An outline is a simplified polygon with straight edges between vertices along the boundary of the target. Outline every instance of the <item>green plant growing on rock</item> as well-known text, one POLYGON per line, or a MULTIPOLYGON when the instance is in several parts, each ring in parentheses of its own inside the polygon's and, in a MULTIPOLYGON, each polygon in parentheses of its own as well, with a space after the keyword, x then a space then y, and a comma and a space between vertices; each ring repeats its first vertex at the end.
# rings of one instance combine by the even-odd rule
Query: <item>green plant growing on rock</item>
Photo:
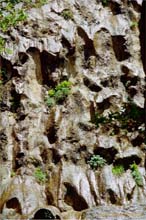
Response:
POLYGON ((142 127, 144 123, 144 108, 141 108, 135 104, 132 100, 128 100, 128 102, 123 104, 121 107, 120 111, 110 112, 105 117, 104 113, 100 113, 96 112, 95 113, 92 117, 91 122, 95 124, 97 128, 101 127, 101 129, 105 129, 110 132, 109 136, 110 135, 116 135, 122 131, 129 132, 138 131, 141 136, 141 137, 144 141, 144 132, 142 133, 139 129, 139 127, 142 127))
POLYGON ((66 9, 61 12, 61 16, 66 20, 74 19, 73 18, 73 14, 71 10, 67 9, 66 9))
POLYGON ((134 179, 137 185, 137 186, 142 187, 143 185, 143 181, 142 176, 138 169, 138 167, 136 163, 134 163, 130 165, 131 172, 134 179))
POLYGON ((67 81, 64 81, 62 82, 56 86, 55 91, 55 95, 54 96, 57 102, 64 100, 69 94, 70 92, 71 86, 71 82, 67 81))
POLYGON ((55 104, 55 99, 52 97, 48 96, 46 99, 46 103, 48 107, 51 107, 55 105, 56 103, 55 104))
POLYGON ((93 155, 88 162, 88 163, 91 167, 91 168, 95 170, 100 167, 101 168, 106 164, 106 160, 102 157, 99 155, 93 155))
POLYGON ((0 79, 2 85, 7 78, 7 73, 5 68, 1 68, 0 71, 0 79))
POLYGON ((45 183, 46 179, 46 172, 45 174, 39 166, 38 169, 37 167, 34 173, 34 175, 37 181, 41 183, 45 183))
POLYGON ((0 25, 0 29, 3 33, 4 32, 8 31, 9 28, 13 26, 14 27, 20 22, 26 20, 27 16, 25 12, 25 10, 20 9, 16 9, 15 6, 18 2, 13 2, 9 1, 4 5, 6 6, 2 6, 2 9, 0 11, 0 16, 1 20, 0 25))
POLYGON ((16 174, 13 170, 11 173, 11 178, 15 177, 16 175, 16 174))
POLYGON ((92 120, 92 124, 93 122, 96 126, 98 128, 100 124, 105 124, 107 122, 107 118, 105 116, 101 115, 100 114, 96 112, 95 115, 92 120))
POLYGON ((56 89, 52 89, 48 91, 48 95, 46 99, 46 102, 49 107, 50 107, 65 100, 66 97, 70 94, 71 86, 71 82, 67 81, 64 81, 60 83, 54 88, 56 89))
POLYGON ((137 21, 133 21, 133 23, 132 21, 130 27, 133 28, 139 27, 138 26, 138 22, 137 21))
POLYGON ((138 119, 142 116, 140 115, 143 114, 142 108, 141 110, 138 106, 137 107, 135 103, 131 102, 130 101, 130 106, 128 114, 128 117, 134 120, 140 120, 138 119))
MULTIPOLYGON (((0 31, 4 33, 8 31, 11 27, 15 27, 27 19, 27 14, 26 12, 29 8, 34 7, 40 7, 46 3, 47 3, 47 0, 37 0, 34 2, 33 2, 30 0, 23 0, 25 1, 17 0, 8 0, 4 1, 1 1, 0 4, 0 31), (23 3, 22 9, 15 7, 19 2, 23 3)), ((12 53, 9 48, 5 48, 5 43, 6 43, 5 39, 1 36, 0 37, 0 54, 4 52, 8 53, 8 54, 12 53)))
POLYGON ((112 169, 112 173, 117 176, 121 176, 125 171, 124 167, 122 166, 124 165, 118 164, 120 165, 115 165, 112 169))
POLYGON ((109 0, 102 0, 102 5, 105 6, 103 7, 108 6, 109 0))
POLYGON ((36 6, 38 7, 42 7, 41 6, 48 3, 48 0, 37 0, 36 2, 36 6))
POLYGON ((3 39, 0 35, 0 52, 1 54, 4 50, 5 44, 5 39, 3 39))

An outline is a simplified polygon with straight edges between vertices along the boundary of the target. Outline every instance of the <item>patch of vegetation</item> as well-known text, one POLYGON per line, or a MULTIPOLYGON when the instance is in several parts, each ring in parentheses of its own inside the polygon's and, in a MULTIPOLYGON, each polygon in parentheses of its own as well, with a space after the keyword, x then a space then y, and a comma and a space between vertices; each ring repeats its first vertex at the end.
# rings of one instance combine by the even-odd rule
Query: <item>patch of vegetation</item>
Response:
POLYGON ((5 43, 5 39, 0 36, 0 54, 4 51, 5 43))
POLYGON ((130 165, 131 172, 134 179, 137 185, 137 186, 142 187, 143 185, 143 181, 142 176, 138 169, 138 167, 136 163, 134 163, 130 165))
POLYGON ((124 167, 123 166, 123 165, 118 164, 120 165, 115 165, 112 169, 112 173, 117 176, 121 176, 125 171, 124 167))
POLYGON ((50 107, 65 100, 66 97, 70 94, 71 86, 71 82, 67 81, 64 81, 62 82, 55 87, 55 89, 52 89, 48 91, 48 95, 46 99, 46 102, 49 107, 50 107))
POLYGON ((106 164, 106 160, 102 157, 99 155, 93 155, 88 162, 88 163, 91 167, 91 168, 95 170, 100 167, 101 168, 106 164))
POLYGON ((104 124, 108 122, 107 117, 104 116, 99 114, 99 113, 96 112, 93 119, 92 120, 92 124, 93 122, 96 126, 98 128, 100 124, 104 124))
POLYGON ((102 5, 105 6, 103 7, 108 6, 109 0, 102 0, 102 5))
POLYGON ((55 105, 56 103, 54 97, 52 97, 48 96, 46 99, 46 105, 47 103, 48 107, 51 107, 55 105))
POLYGON ((130 27, 133 28, 139 27, 138 26, 138 22, 134 21, 132 22, 131 23, 130 27))
POLYGON ((12 178, 16 176, 16 174, 13 170, 11 173, 11 176, 12 178))
POLYGON ((6 79, 7 81, 7 73, 5 68, 1 68, 0 71, 0 82, 2 85, 5 81, 6 79))
POLYGON ((110 132, 112 129, 112 134, 118 133, 119 129, 123 129, 129 131, 139 130, 139 126, 140 126, 143 124, 144 120, 144 109, 141 108, 131 101, 127 102, 129 103, 125 103, 122 107, 120 111, 112 112, 111 112, 106 116, 103 115, 96 112, 91 122, 95 124, 98 129, 100 125, 104 125, 105 126, 110 127, 110 132))
POLYGON ((66 20, 74 19, 73 18, 73 14, 71 10, 67 9, 66 9, 61 12, 61 16, 66 20))
POLYGON ((7 15, 3 15, 3 14, 0 15, 1 19, 0 26, 0 30, 3 32, 7 32, 9 28, 13 26, 14 27, 20 23, 18 22, 21 22, 25 20, 26 20, 27 16, 25 12, 23 11, 25 10, 19 9, 20 10, 12 8, 10 9, 12 10, 8 10, 7 15))
POLYGON ((34 7, 41 7, 43 5, 48 3, 48 0, 37 0, 34 7))
MULTIPOLYGON (((8 31, 11 27, 15 27, 27 19, 27 14, 26 12, 29 8, 34 7, 40 7, 48 1, 44 0, 37 0, 34 2, 33 2, 30 0, 24 0, 23 2, 20 0, 5 0, 7 1, 0 2, 0 31, 4 33, 8 31), (19 2, 23 3, 22 9, 16 8, 16 4, 21 3, 19 2)), ((0 53, 4 52, 9 53, 10 51, 10 49, 5 48, 5 40, 1 35, 0 38, 0 53)))
POLYGON ((38 169, 37 167, 34 173, 34 175, 37 181, 41 183, 45 183, 46 179, 46 172, 45 174, 39 166, 38 169))

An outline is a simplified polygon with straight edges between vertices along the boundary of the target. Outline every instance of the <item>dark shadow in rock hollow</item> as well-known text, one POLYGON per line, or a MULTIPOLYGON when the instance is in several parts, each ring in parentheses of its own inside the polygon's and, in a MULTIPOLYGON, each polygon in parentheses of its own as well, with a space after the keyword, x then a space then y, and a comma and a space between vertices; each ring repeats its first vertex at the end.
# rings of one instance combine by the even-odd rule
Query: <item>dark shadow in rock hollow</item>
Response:
MULTIPOLYGON (((146 1, 144 0, 142 4, 141 11, 141 18, 139 22, 140 39, 141 51, 141 57, 143 64, 143 66, 145 74, 145 83, 146 81, 146 1)), ((146 124, 146 82, 145 85, 145 92, 144 90, 145 104, 144 108, 145 110, 145 126, 146 124)), ((145 136, 146 134, 146 129, 145 131, 145 136)))
POLYGON ((125 36, 118 35, 116 36, 112 36, 113 48, 116 58, 118 61, 122 61, 128 59, 130 57, 130 53, 128 51, 125 38, 123 37, 125 36))
POLYGON ((78 35, 83 39, 85 43, 84 48, 84 56, 86 62, 90 56, 96 56, 96 52, 93 44, 93 41, 90 39, 89 38, 84 30, 80 27, 78 27, 77 32, 78 30, 78 35))
POLYGON ((15 197, 13 198, 12 198, 6 202, 6 207, 10 209, 15 209, 16 212, 20 214, 22 213, 21 208, 21 206, 19 200, 15 197))
POLYGON ((33 220, 38 219, 53 219, 51 220, 55 219, 59 219, 61 218, 57 215, 53 215, 51 211, 49 209, 41 208, 43 209, 39 209, 35 214, 33 218, 33 220))
POLYGON ((109 4, 110 7, 113 14, 113 15, 117 15, 122 13, 121 6, 121 5, 116 2, 110 1, 109 4))
POLYGON ((123 158, 119 158, 115 160, 114 165, 123 165, 125 170, 129 169, 131 164, 136 163, 138 166, 140 164, 141 160, 141 158, 136 155, 130 155, 132 156, 128 156, 123 158))
POLYGON ((64 184, 66 188, 66 192, 64 200, 66 204, 70 205, 75 211, 81 211, 88 208, 88 205, 84 198, 80 195, 78 193, 75 187, 73 186, 69 183, 64 183, 64 184))
POLYGON ((95 155, 99 155, 105 159, 106 159, 106 160, 108 164, 112 164, 116 154, 117 154, 117 150, 113 147, 107 148, 105 148, 98 147, 94 149, 94 153, 95 155))

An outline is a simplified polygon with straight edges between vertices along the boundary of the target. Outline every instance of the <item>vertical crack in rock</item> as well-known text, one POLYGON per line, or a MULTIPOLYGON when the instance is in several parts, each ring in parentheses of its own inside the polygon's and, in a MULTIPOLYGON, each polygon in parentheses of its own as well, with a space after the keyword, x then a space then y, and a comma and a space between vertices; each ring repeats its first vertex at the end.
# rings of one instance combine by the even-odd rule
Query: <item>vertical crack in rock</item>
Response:
MULTIPOLYGON (((143 64, 144 71, 146 74, 146 1, 144 0, 143 1, 141 11, 141 18, 139 22, 140 37, 141 53, 141 57, 143 64)), ((146 83, 145 86, 145 92, 144 90, 145 103, 144 107, 145 111, 145 128, 146 126, 146 83)), ((145 77, 145 83, 146 81, 146 75, 145 77)), ((146 134, 146 128, 145 130, 145 136, 146 134)))
POLYGON ((86 32, 80 27, 78 27, 78 35, 83 39, 85 43, 84 48, 84 58, 86 62, 88 60, 90 56, 96 56, 96 52, 93 44, 93 41, 90 39, 89 38, 86 32))
POLYGON ((117 36, 112 36, 113 47, 115 55, 118 61, 122 61, 128 59, 130 56, 130 54, 127 49, 126 41, 124 37, 124 36, 119 35, 117 36))

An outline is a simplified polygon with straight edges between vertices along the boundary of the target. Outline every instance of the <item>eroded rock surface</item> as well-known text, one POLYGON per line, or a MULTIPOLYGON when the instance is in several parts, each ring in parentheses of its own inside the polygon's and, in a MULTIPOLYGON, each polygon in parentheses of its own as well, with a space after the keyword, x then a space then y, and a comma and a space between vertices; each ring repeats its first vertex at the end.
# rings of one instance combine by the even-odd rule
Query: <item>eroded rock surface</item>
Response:
POLYGON ((124 1, 114 0, 108 1, 106 6, 100 1, 93 0, 67 1, 51 0, 40 8, 33 8, 28 11, 27 21, 15 28, 5 35, 7 42, 6 46, 12 49, 12 54, 3 53, 0 57, 0 66, 7 73, 1 86, 0 101, 0 161, 1 165, 0 172, 1 187, 0 192, 0 219, 37 219, 41 218, 70 219, 101 219, 106 216, 107 220, 113 218, 126 220, 135 218, 134 214, 144 219, 145 206, 132 206, 132 204, 144 203, 146 196, 145 161, 144 106, 145 73, 144 72, 141 47, 144 47, 142 39, 141 27, 145 28, 141 9, 146 5, 140 1, 124 1), (71 90, 68 96, 53 106, 47 106, 46 99, 49 90, 54 89, 63 81, 71 81, 71 90), (104 166, 96 169, 92 169, 89 162, 93 155, 99 155, 107 161, 104 166), (130 168, 132 164, 136 164, 141 180, 141 186, 137 185, 130 168), (117 176, 113 172, 113 168, 117 165, 122 165, 125 172, 117 176), (130 208, 121 208, 130 204, 130 208), (93 209, 96 205, 99 208, 93 209), (120 205, 115 207, 110 205, 120 205))

